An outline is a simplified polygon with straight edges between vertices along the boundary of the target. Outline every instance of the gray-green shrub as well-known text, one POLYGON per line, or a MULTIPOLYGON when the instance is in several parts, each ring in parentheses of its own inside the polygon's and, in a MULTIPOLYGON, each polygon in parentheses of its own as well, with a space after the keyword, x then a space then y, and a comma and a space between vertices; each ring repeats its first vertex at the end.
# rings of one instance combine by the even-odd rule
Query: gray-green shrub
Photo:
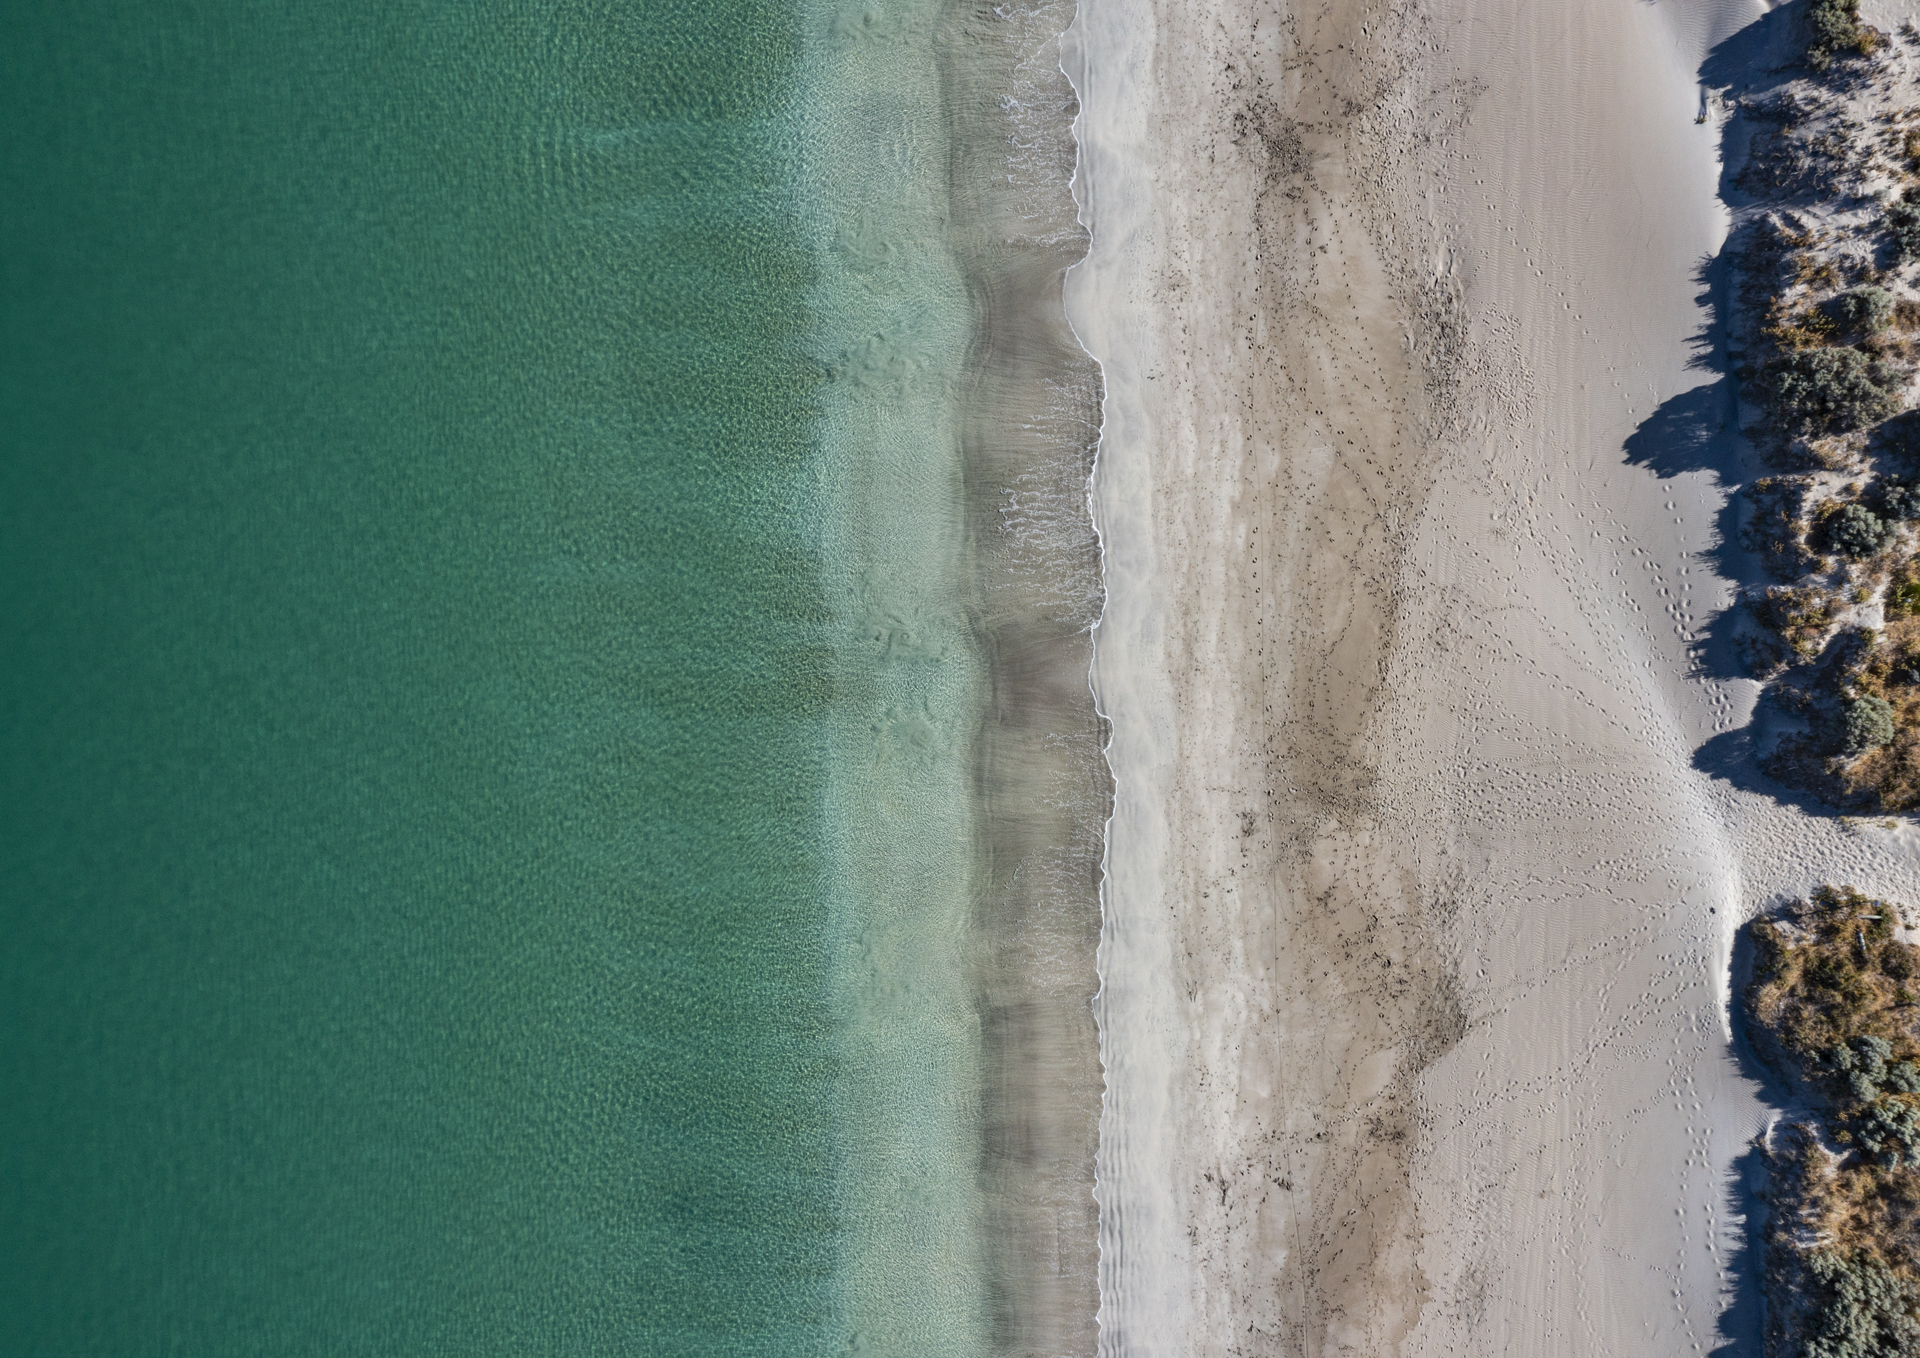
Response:
POLYGON ((1866 334, 1876 334, 1888 328, 1894 316, 1895 300, 1892 294, 1885 289, 1873 286, 1861 286, 1849 290, 1833 298, 1829 304, 1830 313, 1843 324, 1866 334))
POLYGON ((1890 206, 1883 215, 1881 226, 1892 246, 1893 257, 1897 263, 1920 257, 1920 207, 1903 200, 1890 206))
POLYGON ((1890 480, 1883 483, 1880 497, 1883 516, 1891 520, 1903 520, 1920 518, 1920 490, 1903 482, 1890 480))
POLYGON ((1888 1078, 1887 1063, 1892 1054, 1892 1045, 1882 1038, 1869 1036, 1852 1038, 1849 1042, 1837 1043, 1827 1053, 1827 1064, 1845 1077, 1845 1084, 1851 1099, 1868 1104, 1877 1097, 1879 1085, 1888 1078))
POLYGON ((1761 398, 1792 433, 1804 436, 1844 432, 1878 422, 1899 410, 1897 395, 1905 376, 1896 368, 1850 347, 1821 347, 1784 356, 1771 361, 1761 373, 1761 398))
POLYGON ((1811 0, 1807 13, 1809 37, 1805 60, 1817 70, 1825 70, 1837 54, 1849 49, 1865 53, 1872 50, 1873 34, 1858 21, 1859 0, 1811 0))
POLYGON ((1892 743, 1895 732, 1891 706, 1885 699, 1869 695, 1858 698, 1847 704, 1844 717, 1847 754, 1855 754, 1892 743))
POLYGON ((1920 1291, 1883 1266, 1864 1258, 1849 1259, 1826 1249, 1811 1254, 1808 1265, 1826 1295, 1820 1313, 1810 1326, 1811 1335, 1804 1350, 1805 1358, 1905 1358, 1920 1351, 1920 1324, 1914 1317, 1920 1306, 1920 1291))
POLYGON ((1858 503, 1851 503, 1842 507, 1828 523, 1828 536, 1834 547, 1852 557, 1863 558, 1875 555, 1891 536, 1892 530, 1882 519, 1858 503))

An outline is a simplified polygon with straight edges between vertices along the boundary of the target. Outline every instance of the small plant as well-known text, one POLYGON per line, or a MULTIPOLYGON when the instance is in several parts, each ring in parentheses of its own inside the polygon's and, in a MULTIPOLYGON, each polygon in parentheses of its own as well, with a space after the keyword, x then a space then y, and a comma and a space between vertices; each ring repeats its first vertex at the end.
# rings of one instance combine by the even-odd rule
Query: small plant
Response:
POLYGON ((1902 200, 1889 207, 1882 218, 1882 229, 1888 237, 1893 249, 1895 262, 1905 262, 1920 256, 1920 206, 1902 200))
POLYGON ((1883 1038, 1875 1036, 1861 1036, 1836 1045, 1828 1052, 1827 1063, 1844 1078, 1848 1092, 1856 1102, 1869 1103, 1876 1098, 1879 1086, 1888 1079, 1888 1062, 1893 1054, 1891 1044, 1883 1038))
POLYGON ((1895 300, 1892 294, 1880 287, 1863 286, 1851 289, 1833 298, 1828 305, 1836 320, 1858 332, 1870 335, 1878 334, 1890 327, 1894 316, 1895 300))
POLYGON ((1776 311, 1773 323, 1765 328, 1764 333, 1782 349, 1791 352, 1827 346, 1837 342, 1839 326, 1834 317, 1825 310, 1810 308, 1796 313, 1782 309, 1776 311))
POLYGON ((1757 616, 1799 654, 1809 656, 1817 653, 1820 643, 1834 622, 1837 610, 1835 598, 1818 589, 1809 587, 1773 586, 1751 601, 1757 616))
POLYGON ((1920 1120, 1911 1104, 1899 1099, 1879 1098, 1867 1104, 1857 1123, 1857 1139, 1866 1151, 1878 1157, 1881 1163, 1889 1168, 1920 1167, 1920 1120))
POLYGON ((1805 967, 1803 978, 1810 993, 1832 1012, 1841 1015, 1852 1015, 1871 1003, 1873 996, 1871 990, 1843 955, 1827 953, 1815 956, 1805 967))
POLYGON ((1825 71, 1836 56, 1848 49, 1864 55, 1870 54, 1878 44, 1874 31, 1859 21, 1859 0, 1812 0, 1807 12, 1809 35, 1806 60, 1816 71, 1825 71))
POLYGON ((1850 431, 1885 419, 1899 409, 1897 394, 1905 379, 1902 373, 1891 365, 1871 358, 1854 348, 1815 348, 1780 357, 1767 364, 1761 375, 1762 397, 1792 433, 1807 437, 1850 431))
POLYGON ((1901 481, 1890 479, 1882 483, 1880 498, 1882 516, 1890 520, 1904 520, 1920 518, 1920 490, 1901 481))
POLYGON ((1845 752, 1854 755, 1890 744, 1896 738, 1891 705, 1884 699, 1870 695, 1855 699, 1846 705, 1844 716, 1845 752))
POLYGON ((1893 533, 1890 525, 1859 503, 1848 503, 1827 521, 1828 536, 1835 549, 1857 559, 1871 557, 1879 552, 1893 533))

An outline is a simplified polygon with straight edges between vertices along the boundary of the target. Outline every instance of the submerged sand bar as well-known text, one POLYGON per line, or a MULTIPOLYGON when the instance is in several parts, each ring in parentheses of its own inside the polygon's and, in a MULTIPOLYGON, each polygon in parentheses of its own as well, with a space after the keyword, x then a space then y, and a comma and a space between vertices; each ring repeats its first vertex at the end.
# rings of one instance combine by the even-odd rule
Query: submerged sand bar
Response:
POLYGON ((1117 1354, 1704 1353, 1742 1332, 1740 1158, 1767 1115, 1728 1044, 1726 959, 1740 914, 1837 871, 1872 891, 1912 890, 1910 833, 1851 834, 1698 765, 1703 745, 1744 725, 1756 686, 1702 667, 1702 641, 1733 593, 1713 551, 1728 488, 1711 461, 1655 457, 1661 421, 1720 401, 1708 269, 1724 238, 1717 118, 1699 119, 1703 62, 1765 11, 1743 0, 1335 0, 1292 7, 1249 0, 1083 0, 1065 59, 1082 99, 1077 193, 1093 251, 1068 278, 1068 316, 1105 374, 1105 420, 1094 490, 1109 596, 1093 663, 1118 791, 1108 842, 1100 1013, 1107 1086, 1101 1133, 1102 1352, 1117 1354))

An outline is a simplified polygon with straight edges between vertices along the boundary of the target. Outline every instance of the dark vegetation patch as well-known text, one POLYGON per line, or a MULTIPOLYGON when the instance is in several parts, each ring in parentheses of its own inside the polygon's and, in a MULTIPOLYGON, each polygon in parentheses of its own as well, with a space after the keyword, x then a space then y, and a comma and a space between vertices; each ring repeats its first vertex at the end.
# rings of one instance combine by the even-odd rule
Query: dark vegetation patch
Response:
POLYGON ((1762 1145, 1770 1168, 1769 1221, 1764 1246, 1770 1352, 1826 1358, 1915 1354, 1920 1346, 1920 1042, 1915 1041, 1916 1003, 1912 988, 1920 971, 1920 950, 1895 937, 1899 909, 1846 887, 1828 887, 1747 928, 1754 947, 1754 975, 1742 999, 1743 1019, 1756 1050, 1795 1090, 1805 1109, 1762 1145))
POLYGON ((1896 367, 1852 347, 1825 345, 1801 348, 1771 361, 1762 370, 1759 391, 1761 401, 1784 429, 1803 437, 1849 432, 1885 419, 1901 410, 1898 395, 1906 376, 1896 367))

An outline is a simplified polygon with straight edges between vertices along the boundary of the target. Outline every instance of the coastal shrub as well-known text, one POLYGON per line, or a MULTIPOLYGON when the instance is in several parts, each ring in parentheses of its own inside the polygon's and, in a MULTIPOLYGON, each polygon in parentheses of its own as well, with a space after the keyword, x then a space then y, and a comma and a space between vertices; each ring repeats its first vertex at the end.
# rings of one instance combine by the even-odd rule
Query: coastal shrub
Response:
POLYGON ((1859 0, 1811 0, 1807 13, 1809 39, 1805 60, 1816 70, 1824 71, 1836 56, 1849 49, 1864 54, 1870 53, 1875 47, 1874 31, 1859 22, 1859 0))
POLYGON ((1904 380, 1902 372, 1851 347, 1823 347, 1785 355, 1768 363, 1761 373, 1761 398, 1792 433, 1807 436, 1848 431, 1883 420, 1900 409, 1897 394, 1904 380))
POLYGON ((1910 1021, 1893 1006, 1911 1002, 1903 986, 1890 997, 1871 973, 1897 959, 1920 971, 1920 951, 1893 937, 1903 909, 1845 886, 1828 884, 1787 910, 1792 926, 1761 921, 1750 927, 1757 951, 1755 977, 1744 995, 1746 1019, 1800 1058, 1799 1069, 1832 1095, 1833 1103, 1815 1102, 1785 1128, 1769 1193, 1776 1222, 1768 1241, 1768 1304, 1777 1308, 1779 1358, 1920 1358, 1920 1287, 1907 1278, 1920 1212, 1920 1076, 1908 1037, 1910 1021), (1841 986, 1859 991, 1864 1003, 1851 1006, 1836 992, 1841 986))
POLYGON ((1882 483, 1880 498, 1883 517, 1892 520, 1906 520, 1920 517, 1920 491, 1903 482, 1890 479, 1882 483))
POLYGON ((1875 452, 1906 462, 1909 466, 1920 465, 1920 410, 1908 410, 1882 423, 1874 432, 1875 452))
POLYGON ((1920 1323, 1914 1316, 1920 1305, 1920 1290, 1882 1265, 1864 1257, 1847 1258, 1826 1249, 1809 1256, 1809 1268, 1825 1296, 1818 1316, 1811 1323, 1805 1358, 1900 1358, 1920 1351, 1920 1323))
POLYGON ((1755 613, 1764 624, 1772 628, 1800 655, 1809 656, 1816 654, 1837 613, 1838 605, 1835 597, 1814 587, 1771 586, 1750 601, 1755 613))
POLYGON ((1850 502, 1833 515, 1827 526, 1829 539, 1835 549, 1855 558, 1869 557, 1878 553, 1892 534, 1891 526, 1861 504, 1850 502))
POLYGON ((1835 318, 1843 324, 1866 334, 1876 334, 1888 328, 1893 320, 1895 300, 1891 293, 1876 286, 1861 286, 1849 290, 1833 298, 1829 304, 1835 318))
POLYGON ((1849 886, 1836 886, 1832 884, 1823 884, 1810 892, 1809 901, 1817 909, 1823 929, 1850 922, 1853 917, 1868 904, 1868 897, 1849 886))
POLYGON ((1891 706, 1885 699, 1869 695, 1855 699, 1846 705, 1844 716, 1846 752, 1851 755, 1890 744, 1896 736, 1891 706))
POLYGON ((1920 206, 1902 200, 1889 207, 1882 217, 1881 228, 1888 238, 1895 262, 1905 262, 1920 256, 1920 206))
MULTIPOLYGON (((1886 1080, 1887 1064, 1892 1054, 1891 1044, 1883 1038, 1872 1036, 1854 1037, 1848 1042, 1836 1044, 1828 1053, 1828 1061, 1836 1070, 1851 1077, 1863 1080, 1871 1087, 1886 1080)), ((1874 1095, 1870 1092, 1860 1098, 1870 1100, 1874 1095)))
POLYGON ((1839 341, 1840 324, 1828 310, 1810 308, 1797 312, 1788 312, 1763 330, 1781 349, 1791 352, 1833 345, 1839 341))
POLYGON ((1751 926, 1750 935, 1754 944, 1754 974, 1757 980, 1768 980, 1777 977, 1784 969, 1789 951, 1789 946, 1777 926, 1770 920, 1760 919, 1751 926))
POLYGON ((1855 1134, 1863 1148, 1889 1168, 1920 1167, 1920 1118, 1911 1104, 1894 1098, 1880 1098, 1870 1102, 1856 1123, 1855 1134))
MULTIPOLYGON (((1821 953, 1807 962, 1804 974, 1809 985, 1815 988, 1837 990, 1853 980, 1852 968, 1842 955, 1821 953)), ((1849 1048, 1842 1046, 1828 1053, 1828 1061, 1844 1073, 1854 1068, 1849 1048)))
POLYGON ((1806 966, 1803 973, 1810 991, 1825 992, 1817 998, 1818 1003, 1843 1015, 1854 1014, 1872 1001, 1873 993, 1854 969, 1841 957, 1829 953, 1816 956, 1806 966))

